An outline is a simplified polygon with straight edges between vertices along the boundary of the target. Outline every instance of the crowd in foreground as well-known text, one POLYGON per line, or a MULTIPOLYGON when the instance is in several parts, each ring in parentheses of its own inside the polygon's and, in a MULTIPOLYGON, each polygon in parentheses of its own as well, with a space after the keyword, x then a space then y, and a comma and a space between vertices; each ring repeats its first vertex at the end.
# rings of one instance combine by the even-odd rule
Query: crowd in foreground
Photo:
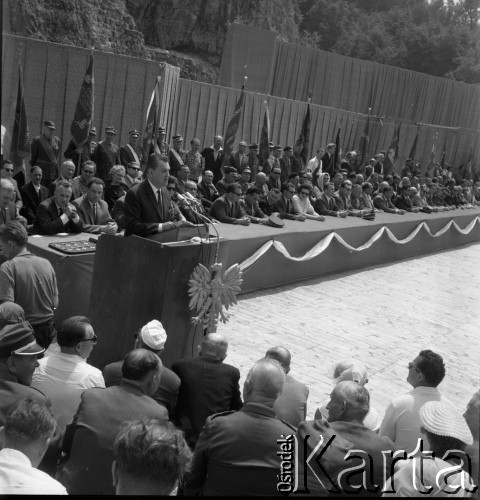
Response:
POLYGON ((342 359, 331 367, 332 388, 328 400, 316 410, 314 420, 307 420, 308 386, 291 376, 292 358, 287 348, 274 345, 250 368, 241 393, 239 385, 240 371, 225 362, 229 344, 224 336, 215 332, 203 336, 197 357, 176 360, 170 370, 161 361, 167 334, 159 320, 152 320, 132 336, 132 348, 123 359, 106 365, 100 370, 88 364, 88 358, 99 341, 87 317, 76 316, 63 320, 47 348, 38 341, 19 304, 4 301, 0 306, 0 493, 6 494, 251 495, 276 495, 288 493, 322 496, 333 494, 371 496, 478 496, 480 390, 473 394, 463 414, 437 388, 447 374, 442 357, 431 350, 423 350, 405 367, 406 379, 413 389, 390 400, 383 417, 370 403, 367 368, 356 359, 342 359))
POLYGON ((241 141, 235 151, 226 160, 222 136, 215 136, 212 146, 201 149, 200 140, 192 139, 189 150, 183 150, 183 137, 177 134, 173 138, 173 147, 165 142, 165 129, 161 126, 157 142, 146 159, 139 144, 139 131, 130 130, 128 143, 119 147, 113 142, 117 131, 112 127, 106 127, 104 141, 94 142, 95 129, 91 129, 90 140, 78 149, 72 141, 64 153, 65 160, 58 167, 59 141, 53 134, 55 130, 53 122, 45 121, 43 134, 32 141, 30 182, 20 187, 12 176, 14 166, 7 160, 2 161, 0 187, 0 224, 19 219, 31 233, 50 235, 58 233, 81 232, 115 234, 125 229, 125 235, 148 236, 157 232, 171 231, 181 226, 217 222, 241 225, 253 223, 275 225, 279 220, 322 221, 327 217, 354 216, 372 220, 378 212, 400 215, 410 211, 427 213, 480 206, 480 182, 474 182, 472 172, 458 169, 454 177, 450 165, 433 164, 426 170, 409 158, 397 172, 391 159, 382 151, 366 162, 359 161, 357 151, 336 154, 334 142, 318 149, 315 156, 306 163, 301 156, 302 146, 283 146, 270 144, 270 155, 262 163, 258 153, 258 145, 241 141))

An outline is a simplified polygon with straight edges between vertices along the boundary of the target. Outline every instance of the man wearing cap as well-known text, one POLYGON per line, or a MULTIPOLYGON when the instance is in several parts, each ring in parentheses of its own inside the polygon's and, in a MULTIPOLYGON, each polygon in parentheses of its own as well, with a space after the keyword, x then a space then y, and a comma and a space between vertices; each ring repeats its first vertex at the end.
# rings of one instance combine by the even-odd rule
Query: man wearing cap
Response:
POLYGON ((93 125, 90 129, 87 141, 83 145, 78 148, 73 138, 69 143, 67 148, 64 153, 64 157, 73 161, 78 174, 80 167, 84 162, 92 159, 97 144, 94 140, 96 133, 96 129, 93 125))
POLYGON ((161 126, 160 126, 158 130, 158 134, 156 147, 154 152, 156 153, 154 154, 162 154, 167 156, 168 158, 170 148, 169 144, 165 141, 166 131, 165 127, 161 126))
POLYGON ((200 197, 202 204, 206 210, 209 210, 215 200, 219 197, 219 193, 213 183, 214 175, 210 170, 206 170, 202 176, 202 179, 198 185, 198 196, 200 197))
POLYGON ((117 134, 116 129, 112 126, 107 126, 105 129, 105 139, 99 142, 94 152, 92 160, 95 162, 97 169, 96 175, 105 181, 109 180, 109 173, 111 168, 115 165, 121 164, 119 148, 113 141, 116 134, 117 134))
POLYGON ((224 176, 215 186, 219 195, 221 196, 225 194, 228 186, 236 181, 238 176, 236 167, 230 166, 224 166, 224 176))
POLYGON ((400 214, 404 214, 404 210, 398 209, 395 206, 392 201, 392 199, 394 192, 393 187, 389 185, 386 181, 380 183, 378 190, 378 194, 374 197, 373 202, 375 208, 387 213, 400 214))
MULTIPOLYGON (((155 319, 149 322, 141 328, 139 333, 135 335, 134 349, 145 349, 153 352, 161 359, 164 350, 164 346, 167 339, 167 334, 161 322, 155 319)), ((172 419, 180 385, 180 379, 174 372, 164 365, 158 389, 152 397, 158 402, 166 407, 172 419)), ((106 365, 103 370, 103 374, 105 381, 107 387, 120 384, 122 380, 122 360, 106 365)))
POLYGON ((175 229, 181 226, 191 226, 191 222, 187 222, 179 210, 175 211, 171 201, 171 195, 166 188, 169 177, 169 170, 168 157, 161 155, 151 155, 148 160, 143 181, 129 189, 125 197, 125 219, 126 227, 125 236, 133 235, 147 237, 158 232, 164 232, 175 229))
POLYGON ((244 195, 249 187, 250 187, 251 183, 251 178, 252 176, 251 169, 247 166, 242 172, 239 179, 237 180, 238 184, 242 187, 242 191, 244 195))
POLYGON ((248 156, 246 153, 247 143, 244 141, 240 141, 237 151, 231 154, 229 161, 230 166, 235 167, 240 175, 244 169, 248 166, 249 160, 248 156))
POLYGON ((142 149, 139 145, 139 140, 140 134, 137 129, 133 129, 129 131, 129 142, 126 144, 120 147, 119 151, 120 157, 120 162, 127 170, 127 167, 130 162, 134 162, 140 166, 143 162, 143 153, 142 149))
POLYGON ((173 142, 173 148, 170 148, 169 155, 170 175, 177 177, 181 166, 184 165, 184 156, 185 152, 183 149, 183 135, 177 134, 172 138, 173 142))
POLYGON ((46 349, 55 335, 53 320, 54 309, 58 306, 58 292, 55 272, 49 261, 45 259, 32 254, 26 248, 28 237, 26 229, 16 221, 0 226, 0 251, 8 260, 0 266, 0 302, 8 301, 15 302, 24 309, 26 319, 33 326, 36 338, 46 349))
POLYGON ((219 135, 216 135, 213 140, 213 145, 202 150, 201 154, 203 158, 203 167, 204 171, 209 170, 213 172, 214 176, 213 180, 214 184, 221 180, 223 173, 222 167, 224 155, 224 151, 222 147, 223 141, 223 137, 219 135))
POLYGON ((55 350, 48 356, 41 359, 34 372, 31 386, 47 396, 52 404, 52 412, 62 430, 71 422, 80 402, 81 395, 84 390, 91 387, 106 387, 101 371, 87 363, 88 358, 97 342, 97 338, 89 319, 83 316, 73 316, 63 321, 57 331, 57 340, 60 351, 55 350))
POLYGON ((260 160, 258 152, 259 151, 259 147, 257 143, 254 143, 249 145, 248 158, 248 167, 250 168, 252 176, 253 177, 258 173, 260 165, 260 160))
MULTIPOLYGON (((50 197, 54 195, 58 181, 63 181, 61 180, 67 181, 70 183, 73 179, 75 172, 75 166, 72 160, 67 160, 62 163, 60 169, 60 173, 59 177, 52 182, 49 187, 49 195, 50 197)), ((73 189, 72 192, 72 196, 71 200, 73 200, 73 189)))
POLYGON ((122 365, 122 382, 117 386, 112 386, 105 389, 97 387, 87 389, 82 393, 80 404, 71 424, 67 426, 62 446, 66 459, 57 477, 65 486, 69 494, 93 495, 114 494, 115 490, 112 484, 111 473, 113 458, 113 445, 117 434, 123 423, 145 417, 164 421, 168 421, 168 410, 152 398, 159 386, 163 369, 162 362, 153 352, 143 349, 134 349, 126 355, 122 365))
POLYGON ((96 165, 92 160, 88 160, 83 162, 81 166, 81 171, 80 175, 72 179, 71 183, 72 189, 72 197, 74 200, 80 197, 86 193, 88 188, 88 182, 95 176, 96 170, 96 165))
POLYGON ((95 177, 89 181, 86 194, 76 199, 73 203, 76 207, 79 215, 83 222, 83 227, 82 231, 88 233, 99 234, 104 233, 114 235, 118 230, 118 226, 110 214, 108 207, 107 202, 103 200, 104 186, 104 181, 95 177))
POLYGON ((47 120, 43 124, 43 131, 42 135, 36 137, 32 140, 31 147, 30 166, 39 166, 42 170, 42 184, 48 187, 53 180, 58 176, 58 169, 60 146, 60 139, 54 135, 55 125, 53 121, 47 120))

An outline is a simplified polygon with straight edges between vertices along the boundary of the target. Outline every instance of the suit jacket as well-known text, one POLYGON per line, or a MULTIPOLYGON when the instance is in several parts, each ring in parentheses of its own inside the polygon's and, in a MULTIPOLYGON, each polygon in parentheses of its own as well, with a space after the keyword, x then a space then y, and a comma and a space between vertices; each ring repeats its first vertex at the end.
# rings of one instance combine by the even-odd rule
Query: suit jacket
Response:
POLYGON ((125 195, 115 201, 111 214, 118 226, 122 230, 124 230, 126 226, 125 217, 125 195))
POLYGON ((141 180, 137 178, 132 181, 130 177, 127 175, 126 175, 123 180, 123 182, 128 188, 129 189, 133 186, 141 182, 141 180))
MULTIPOLYGON (((164 365, 160 381, 160 385, 156 392, 152 397, 156 401, 167 408, 170 418, 173 418, 176 402, 180 385, 180 379, 174 372, 165 366, 164 365)), ((122 370, 123 360, 117 362, 111 363, 105 366, 103 370, 103 374, 106 387, 122 384, 122 370)))
POLYGON ((280 163, 281 173, 282 171, 281 177, 281 181, 283 182, 287 182, 290 174, 291 174, 291 163, 290 159, 286 156, 284 155, 279 159, 280 163))
POLYGON ((0 225, 5 224, 12 221, 18 220, 18 210, 16 206, 13 202, 9 202, 5 210, 5 215, 6 215, 5 219, 2 213, 3 212, 0 208, 0 225))
MULTIPOLYGON (((120 161, 123 166, 127 168, 128 163, 136 161, 131 150, 129 145, 124 145, 119 148, 120 161)), ((143 160, 143 151, 141 147, 137 146, 134 149, 138 157, 139 163, 142 164, 143 160)))
POLYGON ((208 418, 195 448, 191 470, 186 479, 185 495, 200 493, 206 495, 236 496, 240 494, 248 496, 271 495, 280 495, 277 489, 281 458, 278 453, 280 449, 278 441, 281 437, 294 434, 296 429, 276 418, 274 410, 267 403, 249 401, 236 413, 219 413, 208 418))
POLYGON ((334 154, 330 155, 326 152, 325 152, 321 159, 323 167, 323 172, 329 173, 331 179, 334 175, 336 171, 336 169, 334 164, 334 154))
POLYGON ((384 194, 379 194, 373 198, 373 201, 374 207, 385 212, 390 213, 395 213, 396 209, 392 202, 385 199, 383 195, 384 194))
POLYGON ((223 162, 224 154, 224 150, 222 149, 218 152, 217 159, 214 159, 214 147, 207 147, 202 150, 201 154, 205 160, 204 171, 209 170, 213 172, 214 176, 213 181, 215 185, 222 177, 221 167, 223 162))
POLYGON ((374 171, 375 173, 384 174, 384 164, 380 163, 377 161, 374 166, 374 171))
POLYGON ((31 147, 30 166, 39 166, 42 170, 42 184, 47 185, 58 175, 58 160, 60 149, 60 139, 54 135, 49 142, 55 158, 53 162, 45 150, 41 141, 41 136, 38 136, 32 140, 31 147))
POLYGON ((229 164, 237 169, 238 173, 241 174, 241 173, 248 165, 249 161, 248 154, 243 154, 243 156, 241 159, 239 152, 237 151, 232 154, 231 155, 229 159, 229 164))
POLYGON ((282 182, 280 177, 277 178, 277 177, 272 174, 267 178, 267 185, 269 189, 273 189, 276 188, 280 190, 281 190, 281 186, 282 182))
POLYGON ((172 371, 177 374, 181 381, 180 389, 178 395, 175 413, 176 422, 185 432, 188 444, 196 442, 208 416, 220 412, 230 410, 237 410, 242 407, 242 403, 239 386, 240 373, 238 369, 209 356, 198 356, 200 357, 179 360, 172 364, 172 371))
POLYGON ((272 212, 278 212, 281 219, 285 219, 294 220, 295 216, 295 213, 292 200, 290 200, 290 206, 287 211, 287 201, 283 194, 282 194, 279 199, 272 208, 272 212))
POLYGON ((233 223, 244 216, 242 209, 239 203, 234 203, 232 204, 226 200, 225 196, 221 196, 216 199, 210 209, 209 213, 212 217, 220 222, 227 223, 233 223))
POLYGON ((21 192, 23 204, 23 208, 21 210, 21 214, 26 218, 28 223, 32 224, 34 221, 38 206, 40 203, 48 198, 48 189, 44 186, 40 185, 40 190, 38 196, 32 182, 30 182, 25 185, 21 187, 21 192))
POLYGON ((109 222, 114 222, 114 221, 109 212, 107 203, 101 199, 97 204, 97 221, 95 222, 93 210, 91 204, 85 195, 76 199, 73 203, 77 208, 78 213, 83 222, 83 232, 96 234, 100 234, 100 226, 106 225, 109 222))
POLYGON ((170 210, 171 198, 169 192, 166 188, 162 188, 163 210, 163 214, 158 204, 157 198, 148 180, 144 180, 127 191, 125 198, 125 214, 126 228, 125 237, 133 234, 144 237, 154 234, 158 231, 158 224, 171 221, 170 210))
POLYGON ((34 227, 35 231, 40 234, 53 235, 60 232, 77 233, 82 232, 83 224, 81 217, 77 223, 70 219, 64 225, 58 213, 54 198, 52 197, 40 203, 37 209, 37 213, 35 218, 34 227))
POLYGON ((198 184, 198 194, 202 201, 203 206, 206 208, 210 208, 215 200, 219 195, 217 190, 213 183, 211 185, 207 185, 203 180, 198 184))
POLYGON ((96 176, 100 178, 105 181, 110 179, 109 171, 113 165, 117 165, 121 163, 119 149, 118 145, 112 143, 109 147, 106 142, 107 141, 102 141, 98 143, 98 144, 94 152, 92 160, 96 163, 96 176))
POLYGON ((297 428, 300 423, 306 419, 307 407, 307 401, 309 393, 308 387, 287 374, 286 379, 282 393, 276 400, 273 408, 278 418, 287 423, 297 428))
POLYGON ((329 201, 326 196, 324 192, 315 202, 314 209, 318 214, 324 215, 337 216, 337 212, 339 211, 339 208, 334 197, 331 197, 329 201))
POLYGON ((122 424, 127 421, 137 420, 144 417, 167 421, 168 417, 167 409, 142 392, 139 388, 123 379, 121 385, 105 388, 94 388, 86 389, 82 394, 80 404, 72 422, 66 429, 62 447, 68 458, 61 471, 59 479, 66 487, 69 494, 94 495, 115 494, 111 477, 111 469, 113 458, 113 444, 116 436, 122 424))

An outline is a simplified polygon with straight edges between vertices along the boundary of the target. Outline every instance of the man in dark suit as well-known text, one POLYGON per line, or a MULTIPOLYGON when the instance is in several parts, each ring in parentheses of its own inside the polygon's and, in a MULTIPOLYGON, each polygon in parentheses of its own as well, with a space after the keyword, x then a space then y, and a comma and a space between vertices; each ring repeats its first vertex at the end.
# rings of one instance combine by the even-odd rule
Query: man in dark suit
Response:
POLYGON ((78 214, 75 207, 69 203, 72 193, 72 189, 69 182, 63 180, 58 182, 56 188, 54 196, 40 203, 37 209, 34 225, 34 229, 38 234, 53 235, 61 232, 76 233, 82 233, 83 223, 78 214))
POLYGON ((183 144, 184 138, 179 134, 177 134, 172 138, 173 142, 173 148, 170 148, 169 153, 169 159, 170 171, 171 169, 170 175, 177 177, 180 167, 184 165, 184 156, 185 152, 183 149, 183 144))
POLYGON ((296 190, 294 185, 290 183, 283 183, 281 190, 281 196, 273 206, 272 209, 272 213, 278 212, 280 218, 285 219, 292 220, 305 221, 305 216, 300 214, 296 214, 293 206, 292 197, 296 194, 296 190))
POLYGON ((66 428, 62 449, 67 457, 58 478, 66 487, 69 494, 94 495, 115 494, 111 478, 111 469, 113 458, 113 445, 116 436, 123 422, 139 419, 145 417, 168 421, 168 410, 152 398, 159 386, 163 369, 161 361, 153 352, 142 349, 135 349, 127 354, 122 365, 122 381, 119 385, 106 388, 88 388, 82 393, 81 402, 72 423, 66 428))
POLYGON ((172 230, 178 227, 191 225, 181 214, 179 210, 174 213, 170 194, 166 187, 168 181, 170 169, 167 156, 161 155, 151 155, 145 170, 145 180, 129 189, 125 197, 125 216, 126 228, 125 237, 134 234, 138 236, 147 237, 156 233, 172 230))
POLYGON ((304 384, 296 380, 289 374, 291 367, 291 354, 285 347, 274 347, 267 350, 265 355, 265 359, 273 359, 279 362, 284 370, 286 375, 286 380, 281 394, 277 399, 273 407, 277 417, 283 421, 297 428, 300 423, 306 419, 307 409, 307 401, 309 393, 308 387, 304 384))
POLYGON ((71 182, 74 176, 75 170, 75 166, 71 159, 63 162, 60 168, 60 173, 59 177, 52 181, 49 187, 49 197, 53 196, 56 188, 57 183, 62 180, 66 181, 71 182))
POLYGON ((44 186, 41 185, 42 173, 41 167, 35 166, 30 169, 30 175, 31 181, 20 188, 23 202, 23 207, 20 213, 26 218, 28 224, 33 224, 37 210, 39 204, 48 198, 48 189, 44 186))
POLYGON ((119 148, 120 160, 121 164, 127 169, 129 163, 134 162, 140 165, 143 161, 143 153, 142 149, 138 144, 140 135, 138 131, 134 129, 129 131, 129 142, 119 148))
POLYGON ((222 147, 223 141, 223 137, 219 135, 215 136, 213 141, 213 145, 202 150, 201 154, 203 158, 203 171, 209 170, 213 172, 214 176, 214 185, 221 179, 223 175, 223 171, 222 167, 224 155, 224 151, 222 147))
POLYGON ((112 126, 105 127, 105 139, 99 142, 93 154, 92 160, 95 162, 97 170, 96 171, 96 175, 105 181, 110 180, 110 175, 109 173, 112 166, 120 164, 119 146, 113 143, 114 138, 117 133, 115 128, 112 126))
POLYGON ((102 199, 104 190, 104 181, 98 178, 93 178, 88 182, 86 194, 76 199, 73 203, 76 207, 79 215, 83 223, 83 232, 97 234, 104 233, 114 235, 118 230, 118 226, 111 216, 109 212, 107 203, 102 199))
POLYGON ((40 166, 43 173, 42 180, 42 184, 48 187, 58 174, 58 167, 60 147, 60 140, 58 137, 54 136, 55 126, 54 122, 48 120, 43 123, 44 126, 42 135, 36 137, 32 140, 31 147, 30 166, 40 166))
MULTIPOLYGON (((11 181, 6 179, 0 179, 0 224, 6 224, 12 221, 17 221, 22 223, 26 227, 27 223, 26 219, 22 216, 19 215, 18 210, 13 200, 15 192, 15 188, 11 181)), ((0 257, 0 262, 2 261, 0 257)))
POLYGON ((322 215, 326 215, 345 218, 347 216, 347 212, 339 208, 337 204, 334 196, 335 192, 335 186, 331 181, 325 185, 323 194, 315 201, 314 210, 318 213, 322 215))
MULTIPOLYGON (((153 352, 161 359, 167 337, 167 334, 160 321, 156 320, 152 320, 141 328, 140 332, 136 335, 134 349, 145 349, 153 352)), ((159 387, 152 397, 159 403, 166 407, 172 419, 174 412, 180 385, 180 379, 173 371, 163 366, 162 374, 159 387)), ((103 374, 106 386, 119 385, 122 379, 122 360, 106 365, 103 370, 103 374)))
POLYGON ((140 164, 136 162, 132 161, 127 164, 126 169, 126 174, 123 181, 129 190, 133 186, 141 182, 140 177, 141 173, 140 164))
POLYGON ((281 179, 282 183, 287 182, 289 177, 291 173, 291 158, 293 154, 293 148, 290 146, 286 146, 284 149, 284 155, 279 159, 281 171, 281 179))
POLYGON ((199 348, 199 357, 184 359, 174 362, 171 369, 177 374, 181 381, 176 407, 176 424, 184 430, 187 442, 194 447, 207 418, 214 413, 231 410, 239 410, 242 406, 242 402, 239 387, 240 372, 237 368, 222 362, 227 357, 228 342, 222 334, 212 333, 204 337, 199 348))
POLYGON ((322 171, 328 173, 331 179, 333 179, 334 174, 338 171, 337 167, 334 163, 336 144, 334 143, 329 143, 326 148, 325 153, 321 159, 322 163, 322 171))
POLYGON ((285 449, 280 447, 279 440, 295 433, 295 428, 276 418, 273 407, 276 400, 281 393, 285 382, 285 374, 279 363, 272 359, 264 359, 255 363, 248 375, 244 385, 245 406, 235 413, 229 412, 219 413, 208 418, 198 440, 192 461, 192 468, 186 479, 185 493, 190 496, 195 494, 228 496, 243 495, 249 496, 278 495, 277 487, 281 461, 279 451, 285 449))
POLYGON ((227 186, 225 195, 221 196, 214 201, 209 213, 213 218, 220 222, 232 224, 246 225, 250 225, 250 220, 244 213, 240 205, 240 198, 243 194, 241 186, 237 183, 232 183, 227 186))
POLYGON ((213 183, 214 176, 212 172, 208 170, 203 173, 202 180, 198 184, 198 196, 200 197, 202 204, 206 210, 210 209, 210 208, 215 200, 219 195, 217 190, 213 183))
POLYGON ((235 167, 239 174, 248 166, 249 160, 248 156, 246 153, 247 143, 244 141, 240 141, 237 151, 231 154, 229 161, 230 166, 235 167))

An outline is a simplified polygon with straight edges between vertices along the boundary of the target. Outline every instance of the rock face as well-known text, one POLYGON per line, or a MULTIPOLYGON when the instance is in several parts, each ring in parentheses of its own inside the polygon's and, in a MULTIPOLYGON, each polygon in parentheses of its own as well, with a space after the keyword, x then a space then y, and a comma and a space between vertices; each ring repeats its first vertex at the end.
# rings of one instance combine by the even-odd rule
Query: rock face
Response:
POLYGON ((138 31, 134 20, 125 8, 125 0, 4 0, 5 17, 3 24, 4 31, 18 35, 75 46, 91 48, 109 52, 140 57, 145 57, 145 46, 142 33, 138 31))
POLYGON ((160 2, 156 0, 127 0, 126 4, 129 11, 133 16, 139 29, 144 33, 146 43, 152 46, 167 49, 186 49, 201 53, 217 65, 220 61, 226 33, 229 24, 233 22, 240 22, 248 25, 277 31, 282 39, 286 41, 294 41, 298 35, 299 14, 294 0, 164 0, 160 2))

